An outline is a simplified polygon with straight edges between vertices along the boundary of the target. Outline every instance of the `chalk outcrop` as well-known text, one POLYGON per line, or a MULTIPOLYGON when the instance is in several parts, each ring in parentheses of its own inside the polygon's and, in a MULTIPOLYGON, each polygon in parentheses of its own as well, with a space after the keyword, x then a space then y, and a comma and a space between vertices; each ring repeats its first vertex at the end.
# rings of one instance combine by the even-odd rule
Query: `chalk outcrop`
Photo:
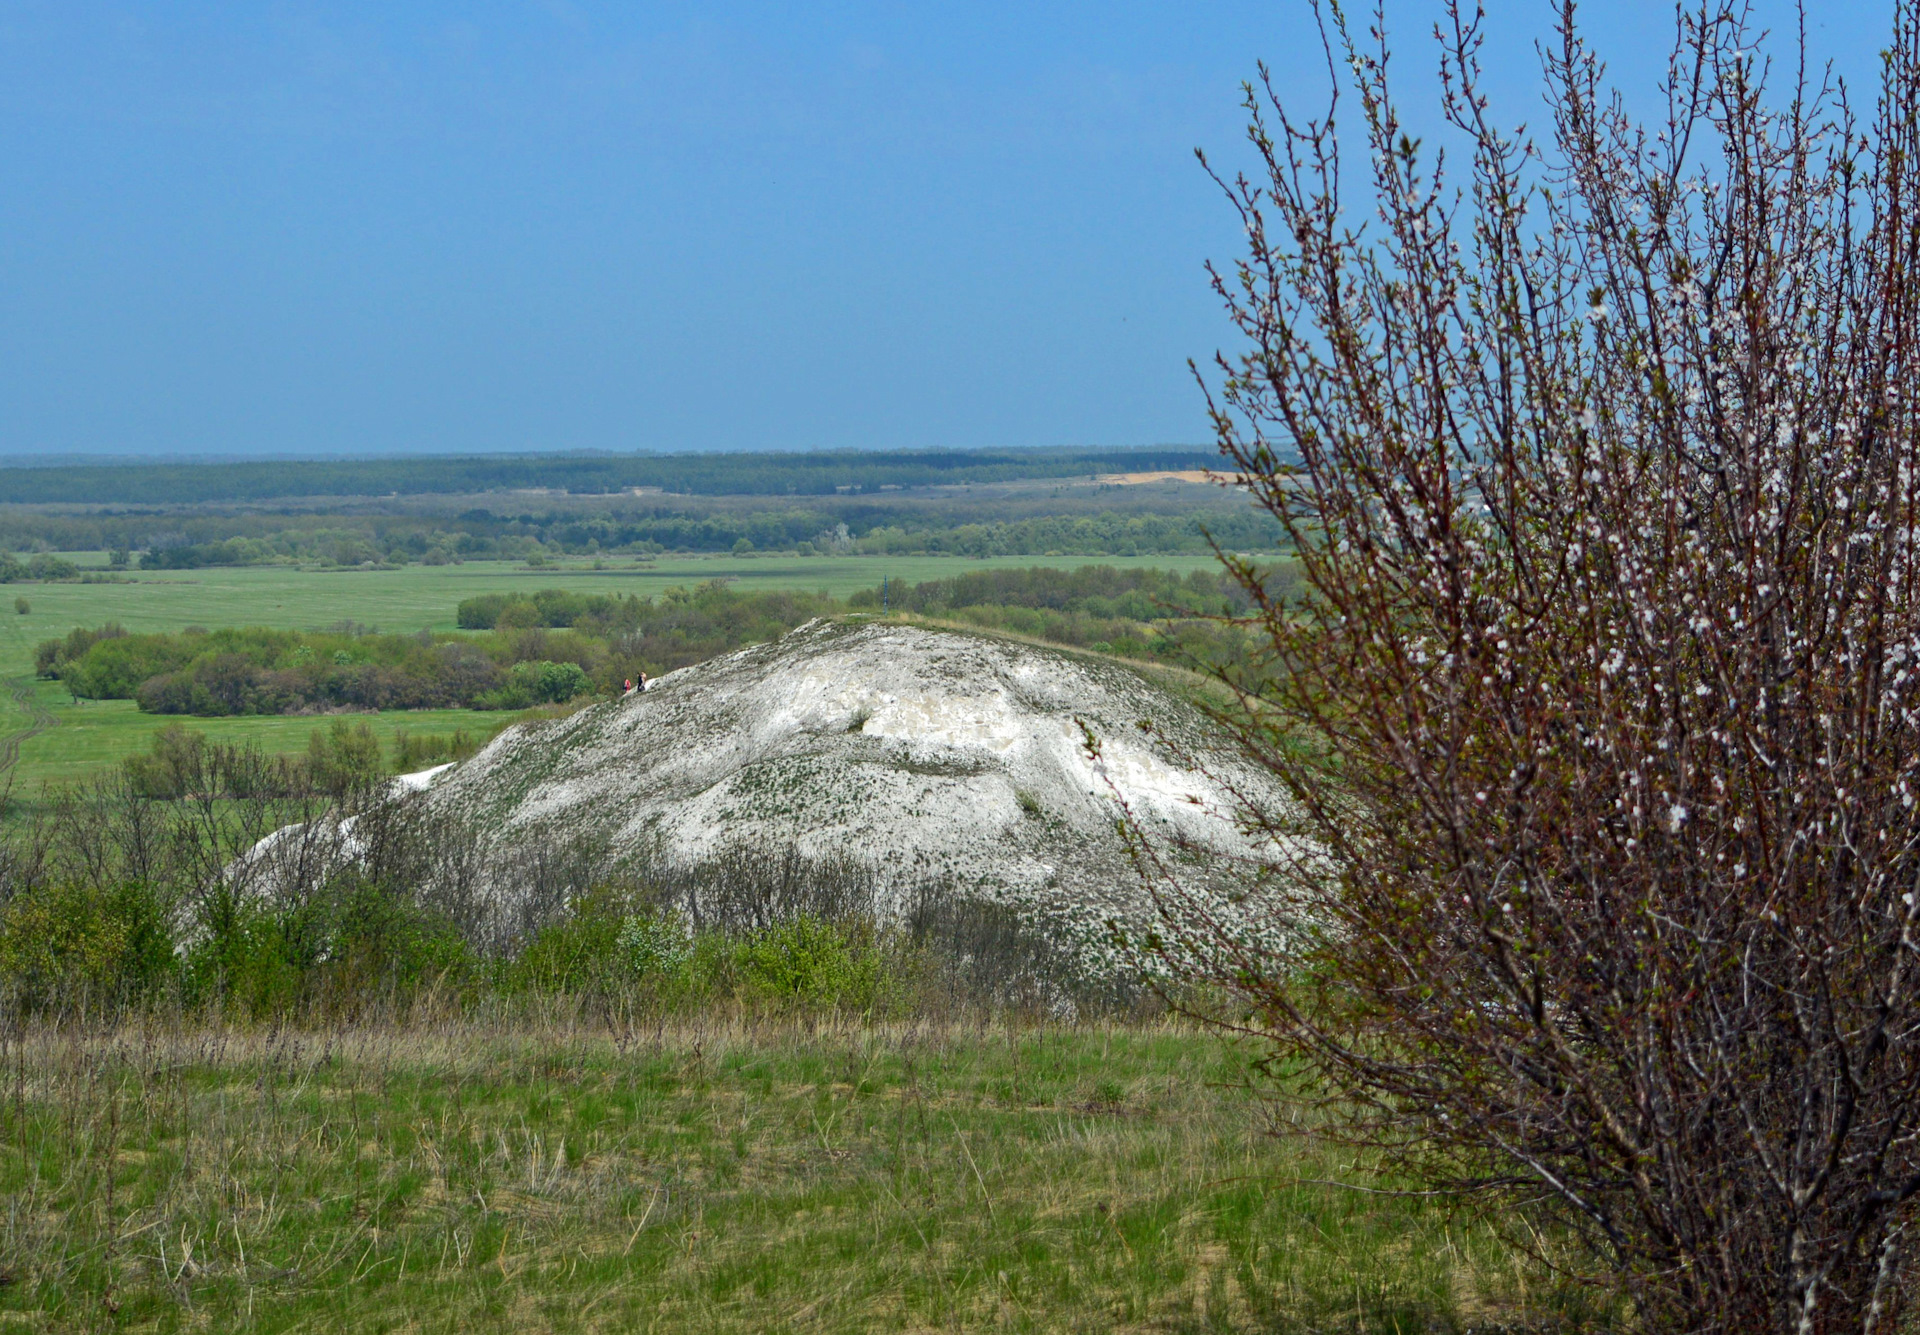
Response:
POLYGON ((660 677, 646 692, 590 707, 563 720, 516 726, 462 765, 423 777, 425 803, 510 846, 589 836, 613 852, 652 846, 673 859, 696 863, 731 845, 864 859, 907 882, 938 876, 980 892, 1091 920, 1139 912, 1146 899, 1118 826, 1123 813, 1166 842, 1178 834, 1194 849, 1223 854, 1223 863, 1189 853, 1182 874, 1211 875, 1249 848, 1236 823, 1228 787, 1263 793, 1262 777, 1221 750, 1202 715, 1178 696, 1119 663, 985 636, 888 623, 850 624, 819 621, 781 638, 660 677), (1206 774, 1182 758, 1207 753, 1206 774))

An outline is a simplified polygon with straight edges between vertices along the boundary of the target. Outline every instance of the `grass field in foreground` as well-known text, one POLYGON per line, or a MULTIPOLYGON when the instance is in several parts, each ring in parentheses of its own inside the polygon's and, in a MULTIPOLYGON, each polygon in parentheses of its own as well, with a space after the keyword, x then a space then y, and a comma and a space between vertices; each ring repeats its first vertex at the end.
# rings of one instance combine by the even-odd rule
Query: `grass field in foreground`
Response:
MULTIPOLYGON (((76 627, 117 621, 132 631, 177 631, 191 625, 311 629, 349 619, 388 632, 454 629, 457 603, 479 593, 550 587, 648 596, 713 578, 732 579, 743 588, 823 590, 840 597, 888 579, 917 582, 980 569, 1105 564, 1186 571, 1214 566, 1211 556, 1021 558, 821 557, 606 559, 598 572, 586 560, 534 570, 514 561, 378 570, 302 570, 284 566, 132 573, 125 584, 54 583, 7 586, 32 609, 15 616, 0 598, 0 677, 19 682, 31 673, 33 645, 76 627)), ((183 720, 139 714, 129 702, 74 702, 57 684, 41 683, 31 691, 46 730, 23 741, 11 775, 15 796, 37 794, 44 783, 74 780, 145 746, 152 731, 180 720, 227 741, 252 741, 271 750, 301 750, 320 720, 296 717, 183 720)), ((445 734, 462 727, 483 737, 503 715, 457 710, 365 716, 384 740, 397 729, 445 734)), ((36 715, 1 694, 0 735, 21 733, 36 715)), ((104 553, 76 554, 87 567, 104 568, 104 553)))
POLYGON ((1551 1328, 1568 1300, 1487 1231, 1424 1200, 1347 1192, 1319 1180, 1354 1175, 1352 1156, 1266 1136, 1231 1049, 1186 1028, 846 1028, 713 1023, 597 1034, 558 1026, 154 1031, 29 1036, 0 1062, 0 1321, 27 1329, 532 1331, 1324 1330, 1390 1332, 1551 1328))

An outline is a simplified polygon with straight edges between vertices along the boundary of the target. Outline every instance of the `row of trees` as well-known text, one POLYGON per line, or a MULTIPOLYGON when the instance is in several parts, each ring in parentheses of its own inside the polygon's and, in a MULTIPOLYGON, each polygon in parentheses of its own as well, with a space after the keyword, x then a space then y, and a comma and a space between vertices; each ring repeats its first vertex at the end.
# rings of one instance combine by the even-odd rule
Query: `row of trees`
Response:
POLYGON ((616 690, 642 673, 656 675, 779 635, 804 621, 845 610, 829 597, 789 592, 741 593, 718 581, 670 591, 657 601, 545 590, 528 595, 487 595, 461 603, 458 621, 481 634, 378 634, 351 623, 320 631, 290 631, 253 627, 132 635, 116 624, 75 630, 37 645, 34 658, 40 676, 61 681, 78 699, 135 699, 146 712, 199 715, 280 714, 339 708, 403 709, 460 708, 515 710, 616 690))
POLYGON ((134 699, 144 712, 209 716, 292 713, 341 708, 386 709, 464 708, 510 710, 570 700, 594 688, 581 659, 596 664, 606 656, 604 646, 538 636, 476 641, 456 636, 366 634, 353 627, 326 633, 244 628, 134 635, 111 623, 97 629, 77 628, 63 639, 44 641, 35 652, 41 675, 62 681, 77 699, 134 699))
POLYGON ((10 467, 0 473, 0 501, 9 504, 190 504, 304 497, 347 498, 549 490, 600 496, 640 488, 699 495, 819 495, 928 486, 1087 476, 1115 472, 1201 469, 1213 462, 1211 452, 1197 446, 1136 449, 849 450, 704 454, 547 454, 210 463, 88 464, 10 467))
MULTIPOLYGON (((711 581, 652 599, 556 589, 481 595, 460 602, 456 622, 467 634, 378 634, 351 623, 320 631, 232 628, 135 635, 112 623, 40 642, 34 656, 39 675, 63 682, 77 699, 134 699, 148 712, 203 715, 276 714, 347 707, 382 709, 467 708, 516 710, 597 692, 610 693, 642 673, 653 677, 749 644, 768 641, 815 617, 880 608, 884 598, 878 586, 841 600, 789 591, 741 592, 725 582, 711 581)), ((886 601, 892 611, 923 614, 1129 656, 1176 662, 1222 662, 1244 655, 1245 631, 1231 620, 1252 605, 1239 585, 1219 574, 1088 567, 985 571, 912 585, 889 583, 886 601)), ((1268 597, 1281 597, 1292 574, 1282 565, 1265 574, 1268 597)))
MULTIPOLYGON (((1127 555, 1205 552, 1212 541, 1234 550, 1272 550, 1280 529, 1258 512, 1149 514, 1096 513, 944 524, 920 516, 885 514, 876 522, 850 525, 829 510, 785 509, 729 514, 684 513, 496 516, 483 512, 456 519, 384 523, 263 526, 257 534, 194 542, 170 520, 82 525, 63 518, 57 527, 66 544, 94 547, 99 536, 145 548, 138 561, 140 569, 161 570, 299 562, 433 564, 496 558, 524 559, 566 555, 778 552, 802 555, 939 554, 972 557, 1016 555, 1127 555)), ((192 526, 217 530, 237 522, 226 519, 192 526)))
POLYGON ((0 584, 27 581, 65 581, 80 578, 80 572, 73 563, 49 554, 37 554, 23 561, 7 553, 0 553, 0 584))

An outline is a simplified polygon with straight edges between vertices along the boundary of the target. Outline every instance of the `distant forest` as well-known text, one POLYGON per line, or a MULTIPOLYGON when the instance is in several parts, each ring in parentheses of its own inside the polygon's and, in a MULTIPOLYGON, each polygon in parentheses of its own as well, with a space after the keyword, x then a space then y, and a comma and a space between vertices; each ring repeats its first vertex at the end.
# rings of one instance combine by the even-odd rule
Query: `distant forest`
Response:
MULTIPOLYGON (((789 508, 699 515, 659 512, 497 514, 483 509, 452 515, 262 515, 143 513, 48 514, 29 511, 0 514, 0 547, 25 552, 105 550, 115 553, 114 567, 156 570, 273 564, 345 566, 455 563, 471 560, 607 555, 651 556, 669 552, 900 555, 932 553, 973 557, 1205 553, 1209 537, 1231 551, 1272 551, 1279 545, 1280 527, 1270 516, 1246 506, 1186 513, 1087 513, 951 522, 951 516, 915 513, 841 520, 832 509, 789 508)), ((72 569, 0 558, 0 580, 71 578, 72 569)))
POLYGON ((540 496, 516 495, 374 498, 345 502, 98 506, 0 506, 0 552, 105 551, 116 553, 115 566, 163 569, 270 564, 342 567, 623 554, 726 553, 1006 556, 1116 556, 1206 552, 1209 537, 1231 551, 1274 551, 1281 540, 1278 522, 1237 493, 1219 487, 1186 485, 1120 486, 1041 480, 977 488, 812 497, 540 496))
POLYGON ((1216 466, 1220 458, 1212 447, 1173 446, 1138 449, 1080 449, 780 452, 638 455, 566 454, 183 463, 169 462, 0 466, 0 503, 182 505, 308 497, 377 497, 542 489, 578 495, 607 495, 644 487, 686 495, 775 495, 820 496, 947 484, 1003 482, 1129 471, 1190 470, 1216 466))
MULTIPOLYGON (((882 608, 951 620, 1149 661, 1205 666, 1252 661, 1241 618, 1250 608, 1245 590, 1219 572, 1176 573, 1093 566, 971 572, 951 579, 859 591, 846 601, 791 591, 741 592, 717 580, 668 591, 657 599, 556 590, 478 595, 457 605, 460 633, 376 634, 349 622, 313 632, 249 627, 134 635, 112 623, 40 642, 34 653, 38 674, 64 683, 76 699, 132 699, 143 712, 208 716, 324 712, 328 710, 462 708, 517 710, 594 693, 615 694, 631 679, 668 672, 747 644, 766 642, 815 617, 882 608)), ((1287 597, 1297 581, 1291 566, 1268 571, 1269 596, 1287 597)))
MULTIPOLYGON (((1209 536, 1231 550, 1273 550, 1280 536, 1277 522, 1249 507, 1241 513, 1222 515, 1122 515, 1109 512, 933 527, 876 525, 859 532, 816 512, 796 510, 721 516, 596 517, 463 515, 453 519, 347 527, 334 520, 319 528, 285 527, 216 541, 154 545, 138 561, 143 570, 299 562, 343 566, 367 564, 442 564, 470 559, 519 559, 623 553, 646 556, 670 552, 900 555, 939 554, 974 557, 1021 555, 1137 555, 1207 552, 1209 536)), ((53 545, 66 549, 119 545, 66 542, 53 545)))

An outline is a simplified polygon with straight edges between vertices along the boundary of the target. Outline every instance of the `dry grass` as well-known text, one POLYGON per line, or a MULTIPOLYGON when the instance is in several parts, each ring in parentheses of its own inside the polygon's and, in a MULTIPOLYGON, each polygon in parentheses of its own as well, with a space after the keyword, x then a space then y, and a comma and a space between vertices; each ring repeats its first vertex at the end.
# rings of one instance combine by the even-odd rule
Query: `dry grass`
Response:
POLYGON ((1482 1226, 1451 1219, 1430 1203, 1306 1184, 1355 1170, 1323 1147, 1267 1137, 1234 1053, 1178 1026, 1117 1028, 843 1027, 738 1020, 623 1029, 467 1020, 314 1030, 137 1024, 109 1031, 27 1030, 6 1044, 0 1083, 0 1324, 22 1329, 297 1330, 1341 1330, 1415 1331, 1549 1326, 1567 1303, 1482 1226))

